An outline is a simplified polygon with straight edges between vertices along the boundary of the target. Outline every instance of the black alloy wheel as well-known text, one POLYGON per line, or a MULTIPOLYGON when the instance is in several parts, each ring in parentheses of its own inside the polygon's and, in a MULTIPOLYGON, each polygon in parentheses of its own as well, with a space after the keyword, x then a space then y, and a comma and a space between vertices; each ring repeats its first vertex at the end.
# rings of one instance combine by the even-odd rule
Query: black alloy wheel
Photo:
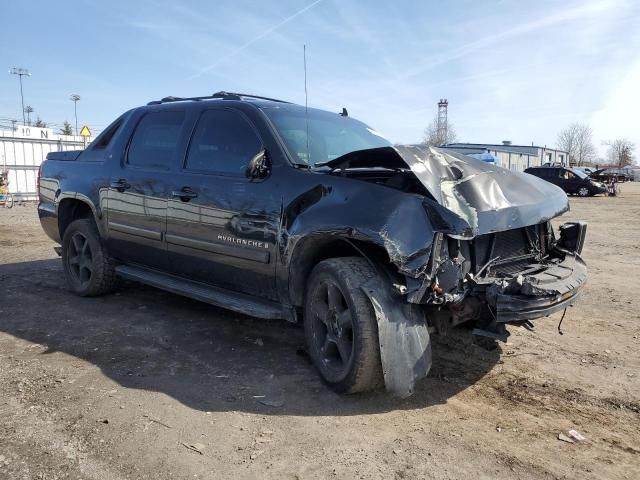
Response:
POLYGON ((314 297, 311 300, 312 323, 311 327, 314 333, 314 341, 325 376, 332 381, 339 381, 345 378, 353 361, 353 347, 354 335, 351 311, 339 286, 332 279, 328 278, 322 280, 313 293, 314 297))
POLYGON ((82 218, 74 221, 67 227, 64 233, 62 243, 62 256, 64 273, 68 284, 75 293, 81 296, 97 296, 111 291, 117 286, 117 278, 115 272, 115 261, 111 258, 102 242, 95 222, 90 218, 82 218))
POLYGON ((69 245, 70 250, 67 257, 67 262, 70 274, 72 275, 74 281, 83 289, 87 287, 91 280, 93 269, 93 261, 90 243, 84 234, 80 232, 75 232, 71 237, 71 241, 69 245))
POLYGON ((373 390, 384 386, 378 337, 377 319, 371 302, 362 289, 363 284, 379 273, 364 259, 359 257, 343 257, 328 259, 320 262, 314 268, 307 283, 304 310, 304 321, 305 339, 309 355, 324 382, 337 393, 353 393, 373 390))

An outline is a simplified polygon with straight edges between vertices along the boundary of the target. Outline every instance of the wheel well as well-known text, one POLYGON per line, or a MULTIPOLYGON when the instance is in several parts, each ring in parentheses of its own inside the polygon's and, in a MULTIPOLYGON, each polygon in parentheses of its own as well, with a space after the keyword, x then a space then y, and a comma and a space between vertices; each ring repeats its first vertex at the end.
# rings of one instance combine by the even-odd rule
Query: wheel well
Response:
POLYGON ((93 218, 93 213, 91 207, 86 203, 80 200, 72 199, 65 199, 60 202, 58 209, 58 225, 60 238, 62 239, 65 231, 69 224, 75 220, 81 218, 93 218))
POLYGON ((375 264, 380 264, 392 267, 395 272, 396 268, 392 266, 387 253, 385 249, 375 244, 356 240, 338 238, 316 239, 312 238, 305 240, 303 244, 296 246, 289 267, 289 277, 288 281, 290 302, 295 306, 303 306, 307 281, 313 269, 319 262, 331 258, 348 257, 352 256, 363 257, 371 261, 375 264))

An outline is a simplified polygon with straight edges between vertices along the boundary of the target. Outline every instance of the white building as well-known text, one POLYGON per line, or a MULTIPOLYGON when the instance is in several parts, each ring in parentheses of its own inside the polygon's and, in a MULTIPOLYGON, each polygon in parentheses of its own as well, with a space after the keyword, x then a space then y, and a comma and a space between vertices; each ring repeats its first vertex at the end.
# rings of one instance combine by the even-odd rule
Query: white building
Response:
POLYGON ((512 145, 511 142, 506 141, 501 144, 488 144, 454 143, 445 145, 440 148, 450 149, 466 155, 475 154, 490 154, 494 156, 496 165, 512 170, 521 171, 530 167, 540 166, 546 163, 567 165, 568 156, 567 152, 555 149, 540 146, 512 145))
MULTIPOLYGON (((14 129, 0 130, 0 171, 8 171, 9 189, 16 201, 29 200, 36 200, 36 180, 38 168, 50 151, 62 151, 83 149, 85 145, 84 137, 76 136, 57 135, 52 129, 27 126, 18 126, 14 129)), ((92 139, 88 138, 87 143, 92 139)))

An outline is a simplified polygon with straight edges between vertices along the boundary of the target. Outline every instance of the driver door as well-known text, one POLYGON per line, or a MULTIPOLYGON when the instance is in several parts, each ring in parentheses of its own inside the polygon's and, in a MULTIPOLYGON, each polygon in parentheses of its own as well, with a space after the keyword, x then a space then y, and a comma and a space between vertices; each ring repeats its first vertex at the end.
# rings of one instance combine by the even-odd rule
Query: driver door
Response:
POLYGON ((249 120, 239 111, 228 108, 218 107, 204 110, 197 122, 184 163, 173 180, 168 205, 166 238, 171 271, 176 275, 231 290, 271 299, 277 299, 275 281, 276 244, 281 202, 273 178, 266 176, 260 179, 248 178, 246 172, 249 162, 264 148, 262 140, 249 120))

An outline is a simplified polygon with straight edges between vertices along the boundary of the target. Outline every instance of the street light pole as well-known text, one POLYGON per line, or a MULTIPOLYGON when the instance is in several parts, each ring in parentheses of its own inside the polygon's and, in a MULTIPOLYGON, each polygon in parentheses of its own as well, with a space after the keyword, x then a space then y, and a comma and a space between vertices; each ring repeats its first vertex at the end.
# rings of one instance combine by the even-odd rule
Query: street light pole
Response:
POLYGON ((19 80, 20 90, 21 102, 23 121, 23 125, 26 125, 25 112, 24 100, 23 91, 22 76, 31 76, 30 72, 26 69, 22 68, 14 67, 9 71, 10 74, 19 75, 19 80))
POLYGON ((74 103, 75 126, 75 134, 78 135, 78 130, 77 111, 77 103, 81 98, 80 96, 76 94, 71 94, 70 98, 74 103))

